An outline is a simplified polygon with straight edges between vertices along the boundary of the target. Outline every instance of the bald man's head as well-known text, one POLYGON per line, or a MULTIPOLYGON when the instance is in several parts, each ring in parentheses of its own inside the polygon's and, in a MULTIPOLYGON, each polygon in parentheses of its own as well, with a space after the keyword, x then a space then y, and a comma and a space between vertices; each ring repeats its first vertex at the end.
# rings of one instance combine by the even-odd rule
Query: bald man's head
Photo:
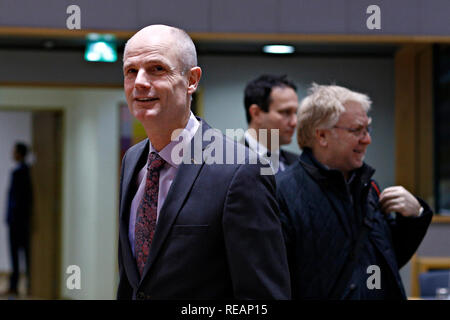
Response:
POLYGON ((193 67, 197 66, 197 57, 195 45, 189 35, 183 30, 178 28, 165 25, 151 25, 142 29, 132 36, 126 43, 124 51, 124 61, 127 54, 127 49, 130 44, 136 41, 144 41, 151 39, 161 39, 161 41, 170 42, 170 46, 176 49, 177 54, 182 71, 185 72, 193 67))

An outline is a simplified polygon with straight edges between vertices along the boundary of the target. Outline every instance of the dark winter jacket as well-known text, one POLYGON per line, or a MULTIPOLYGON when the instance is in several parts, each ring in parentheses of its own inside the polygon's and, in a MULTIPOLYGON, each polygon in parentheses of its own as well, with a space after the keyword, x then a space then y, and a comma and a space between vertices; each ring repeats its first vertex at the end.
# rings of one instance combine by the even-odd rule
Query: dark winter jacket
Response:
POLYGON ((426 203, 418 198, 424 210, 421 217, 404 217, 399 214, 387 215, 381 212, 378 203, 378 186, 372 182, 371 178, 375 170, 365 164, 354 172, 349 184, 340 171, 328 169, 315 159, 310 149, 306 148, 296 163, 277 177, 277 198, 279 203, 290 268, 292 295, 293 299, 330 299, 335 286, 341 289, 338 299, 406 299, 405 293, 398 270, 411 258, 421 242, 431 221, 432 212, 426 203), (342 286, 342 273, 364 222, 369 228, 368 236, 352 275, 342 286), (381 289, 369 290, 367 286, 367 280, 370 274, 366 273, 367 266, 377 264, 381 269, 381 289))

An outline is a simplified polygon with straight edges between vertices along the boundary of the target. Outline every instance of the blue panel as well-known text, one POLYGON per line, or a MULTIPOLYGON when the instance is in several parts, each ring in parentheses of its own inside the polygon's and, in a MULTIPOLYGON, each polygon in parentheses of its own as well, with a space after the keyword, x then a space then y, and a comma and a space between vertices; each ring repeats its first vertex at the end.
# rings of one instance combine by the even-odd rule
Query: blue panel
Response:
POLYGON ((419 27, 420 29, 420 33, 426 35, 441 35, 450 36, 450 0, 433 0, 422 4, 423 7, 421 11, 421 19, 419 27))
POLYGON ((316 0, 312 1, 308 0, 290 1, 292 0, 280 0, 280 12, 281 16, 280 23, 280 31, 284 33, 324 33, 328 34, 341 33, 345 33, 346 23, 346 18, 345 1, 316 0))
POLYGON ((278 29, 279 5, 277 0, 260 0, 256 1, 240 0, 211 0, 212 7, 211 10, 211 32, 238 32, 275 33, 278 29))
POLYGON ((209 30, 209 22, 210 18, 209 14, 210 10, 210 1, 206 0, 190 0, 186 1, 162 0, 138 0, 137 12, 139 29, 148 25, 155 24, 165 24, 175 26, 184 29, 189 32, 205 32, 209 30))
POLYGON ((419 24, 418 24, 421 4, 426 5, 425 1, 417 0, 348 0, 348 15, 347 19, 348 23, 348 27, 346 31, 349 34, 384 34, 382 35, 397 34, 403 35, 406 34, 419 34, 419 24), (380 7, 381 17, 381 30, 369 30, 366 25, 367 18, 371 15, 366 13, 367 8, 371 5, 377 5, 380 7))

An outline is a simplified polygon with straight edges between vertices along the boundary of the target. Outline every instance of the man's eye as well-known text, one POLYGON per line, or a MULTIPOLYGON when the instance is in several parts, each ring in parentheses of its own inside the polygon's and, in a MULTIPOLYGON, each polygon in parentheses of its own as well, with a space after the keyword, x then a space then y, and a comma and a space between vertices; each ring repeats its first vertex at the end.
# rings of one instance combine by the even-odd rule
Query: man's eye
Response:
POLYGON ((136 69, 132 68, 126 70, 126 74, 129 74, 136 73, 136 69))
POLYGON ((163 66, 157 65, 155 66, 154 66, 150 69, 154 72, 161 72, 165 70, 163 66))

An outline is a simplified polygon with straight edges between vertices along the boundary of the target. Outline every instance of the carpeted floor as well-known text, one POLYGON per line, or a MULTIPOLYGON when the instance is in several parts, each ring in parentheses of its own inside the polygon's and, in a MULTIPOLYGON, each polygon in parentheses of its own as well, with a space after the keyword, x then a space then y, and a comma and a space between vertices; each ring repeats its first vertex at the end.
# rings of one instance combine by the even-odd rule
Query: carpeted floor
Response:
POLYGON ((0 273, 0 300, 27 300, 34 299, 28 295, 27 296, 26 289, 26 279, 24 275, 21 275, 19 282, 18 295, 8 295, 7 292, 9 288, 9 274, 4 273, 0 273))

